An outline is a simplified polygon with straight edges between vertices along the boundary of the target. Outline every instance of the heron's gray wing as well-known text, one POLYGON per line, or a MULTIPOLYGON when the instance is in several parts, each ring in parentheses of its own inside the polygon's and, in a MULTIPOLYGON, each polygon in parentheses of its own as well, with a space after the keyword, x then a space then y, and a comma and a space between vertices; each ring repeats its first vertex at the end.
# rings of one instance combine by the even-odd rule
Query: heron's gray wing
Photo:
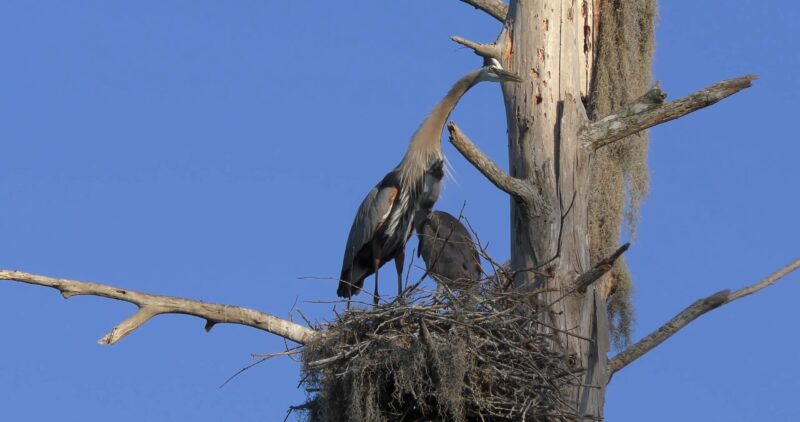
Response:
POLYGON ((351 266, 359 251, 372 240, 385 221, 388 216, 398 192, 398 188, 391 186, 382 187, 376 186, 370 191, 362 202, 358 210, 350 230, 343 260, 343 271, 351 266))

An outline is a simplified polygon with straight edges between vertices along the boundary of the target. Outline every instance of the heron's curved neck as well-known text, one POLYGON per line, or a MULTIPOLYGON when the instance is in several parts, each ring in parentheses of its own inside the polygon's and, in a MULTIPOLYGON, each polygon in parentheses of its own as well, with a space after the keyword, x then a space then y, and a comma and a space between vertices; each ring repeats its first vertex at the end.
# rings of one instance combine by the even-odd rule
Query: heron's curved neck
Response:
POLYGON ((440 138, 446 121, 458 102, 467 91, 479 82, 480 69, 469 73, 458 80, 452 87, 446 96, 437 104, 429 115, 417 130, 410 142, 407 154, 418 148, 423 149, 433 148, 439 151, 440 147, 440 138))

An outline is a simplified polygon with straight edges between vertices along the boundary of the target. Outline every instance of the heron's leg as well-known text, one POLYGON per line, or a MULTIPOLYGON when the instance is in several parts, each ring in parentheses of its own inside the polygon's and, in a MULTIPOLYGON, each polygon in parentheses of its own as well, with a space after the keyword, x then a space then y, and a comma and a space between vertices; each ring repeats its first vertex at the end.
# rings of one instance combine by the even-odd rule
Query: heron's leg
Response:
POLYGON ((399 252, 396 255, 394 259, 396 268, 397 275, 398 289, 398 297, 400 297, 402 293, 403 289, 402 275, 403 271, 404 263, 405 249, 401 248, 399 252))
POLYGON ((381 254, 380 247, 377 242, 373 242, 373 257, 374 273, 375 285, 373 293, 373 302, 377 307, 380 297, 378 291, 378 274, 380 266, 381 254))
POLYGON ((375 283, 373 295, 373 301, 374 305, 378 305, 380 297, 379 295, 378 288, 378 275, 380 263, 380 258, 374 260, 374 277, 375 283))

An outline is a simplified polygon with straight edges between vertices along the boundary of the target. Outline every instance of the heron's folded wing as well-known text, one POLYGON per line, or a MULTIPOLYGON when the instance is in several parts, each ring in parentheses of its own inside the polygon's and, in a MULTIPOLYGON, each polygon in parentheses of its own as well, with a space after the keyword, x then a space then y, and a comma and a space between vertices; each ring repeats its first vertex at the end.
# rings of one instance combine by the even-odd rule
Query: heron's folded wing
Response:
POLYGON ((386 220, 399 191, 396 187, 389 186, 381 188, 377 186, 370 191, 362 202, 359 208, 349 234, 346 246, 343 262, 343 268, 349 268, 355 259, 357 253, 367 244, 371 241, 386 220))

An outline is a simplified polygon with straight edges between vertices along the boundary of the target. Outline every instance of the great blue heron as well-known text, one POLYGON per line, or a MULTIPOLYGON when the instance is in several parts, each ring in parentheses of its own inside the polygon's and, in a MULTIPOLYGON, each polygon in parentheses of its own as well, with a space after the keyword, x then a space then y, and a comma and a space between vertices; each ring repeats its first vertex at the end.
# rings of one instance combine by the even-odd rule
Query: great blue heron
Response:
MULTIPOLYGON (((401 162, 380 181, 367 195, 360 205, 351 228, 346 244, 337 295, 348 299, 359 292, 363 286, 363 280, 371 274, 375 274, 374 304, 378 304, 378 269, 388 261, 395 259, 398 284, 398 296, 402 291, 402 275, 406 242, 410 237, 413 224, 414 213, 425 188, 425 175, 432 170, 441 168, 444 158, 441 148, 441 136, 445 122, 461 97, 473 86, 484 81, 499 82, 503 81, 520 82, 520 78, 502 68, 497 61, 491 60, 489 64, 473 71, 458 80, 443 99, 438 103, 414 134, 401 162)), ((426 194, 428 201, 438 199, 426 194)))
POLYGON ((457 218, 446 212, 420 209, 416 212, 415 225, 419 240, 418 253, 424 260, 429 275, 436 280, 439 286, 438 290, 446 287, 462 293, 471 291, 477 284, 481 277, 482 272, 479 254, 470 234, 466 227, 457 218))

